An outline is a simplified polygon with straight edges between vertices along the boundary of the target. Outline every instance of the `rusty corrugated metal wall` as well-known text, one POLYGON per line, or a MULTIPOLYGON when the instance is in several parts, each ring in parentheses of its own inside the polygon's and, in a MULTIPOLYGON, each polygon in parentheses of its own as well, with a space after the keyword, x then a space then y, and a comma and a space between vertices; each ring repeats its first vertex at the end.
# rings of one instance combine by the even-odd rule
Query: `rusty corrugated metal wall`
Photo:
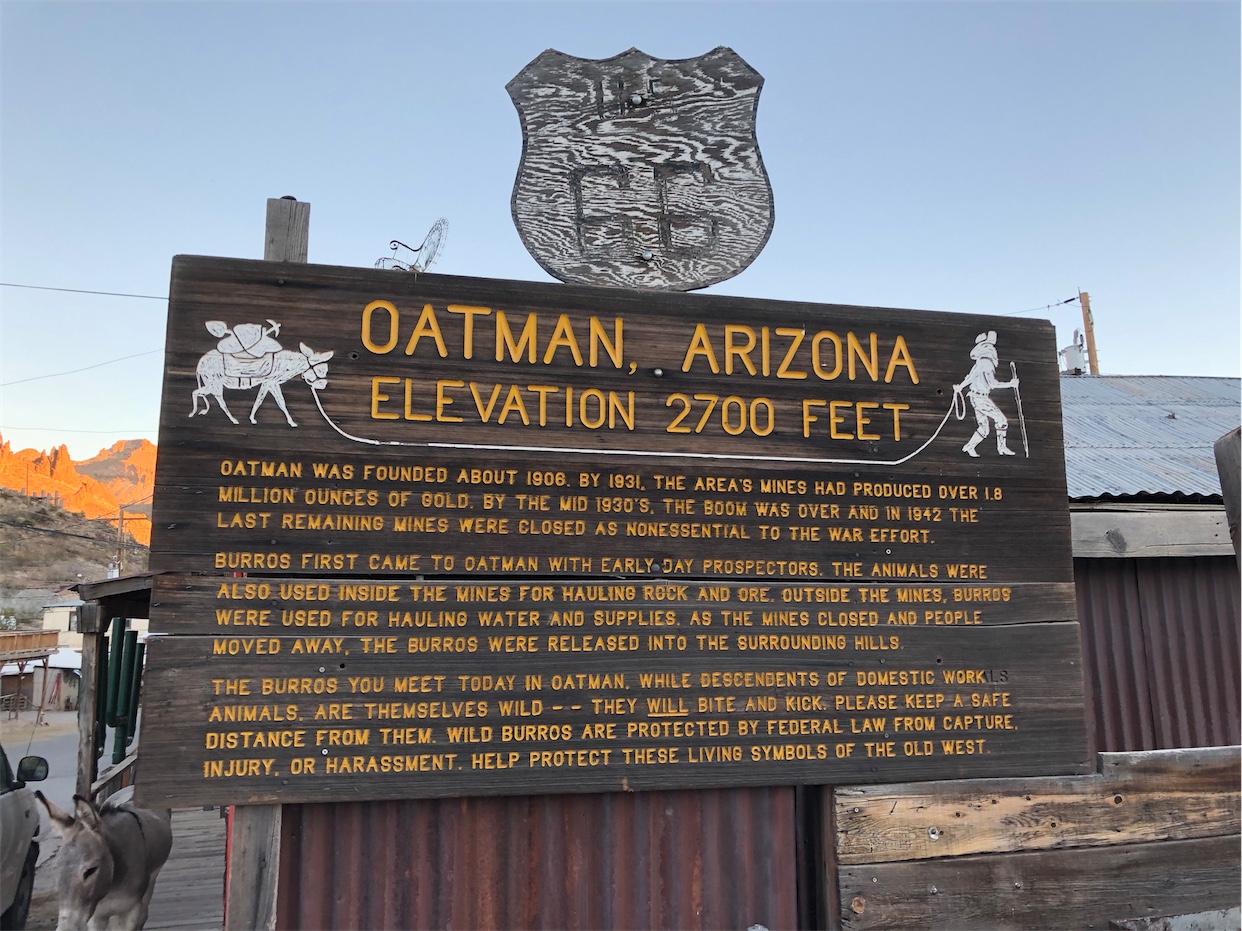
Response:
POLYGON ((1076 588, 1084 654, 1088 723, 1095 750, 1111 752, 1240 744, 1239 697, 1239 573, 1236 558, 1224 557, 1117 559, 1075 559, 1076 588))
POLYGON ((786 787, 621 794, 421 800, 284 806, 277 927, 286 928, 746 928, 758 923, 772 929, 798 926, 794 789, 786 787))

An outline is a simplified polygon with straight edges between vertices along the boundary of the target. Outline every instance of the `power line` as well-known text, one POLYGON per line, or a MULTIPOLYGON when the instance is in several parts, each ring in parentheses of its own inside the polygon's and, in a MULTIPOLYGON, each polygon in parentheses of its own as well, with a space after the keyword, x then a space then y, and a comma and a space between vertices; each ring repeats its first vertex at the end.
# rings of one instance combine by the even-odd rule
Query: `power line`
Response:
POLYGON ((77 369, 26 378, 0 384, 0 388, 26 383, 38 380, 74 374, 94 369, 130 359, 163 352, 163 347, 114 359, 77 369))
MULTIPOLYGON (((45 528, 32 527, 9 521, 0 520, 0 525, 12 527, 22 531, 70 537, 112 546, 116 546, 116 540, 108 538, 102 538, 45 528)), ((140 543, 123 542, 121 545, 127 548, 143 550, 148 548, 140 543)))
POLYGON ((0 429, 11 430, 40 431, 49 431, 59 433, 65 432, 91 434, 142 433, 152 433, 156 431, 147 428, 92 430, 54 427, 50 426, 38 426, 32 427, 0 424, 0 429))
POLYGON ((161 296, 127 293, 80 289, 0 282, 0 287, 8 287, 74 293, 148 299, 167 301, 167 296, 161 296))
POLYGON ((1039 307, 1001 314, 999 316, 1014 316, 1048 310, 1078 301, 1078 297, 1076 296, 1062 301, 1053 303, 1039 307))

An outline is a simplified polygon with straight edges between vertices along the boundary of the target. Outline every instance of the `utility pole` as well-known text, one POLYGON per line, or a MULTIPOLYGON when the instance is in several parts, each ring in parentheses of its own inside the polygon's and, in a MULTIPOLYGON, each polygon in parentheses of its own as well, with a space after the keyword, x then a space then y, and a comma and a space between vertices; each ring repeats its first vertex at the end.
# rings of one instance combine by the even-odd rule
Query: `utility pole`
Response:
POLYGON ((124 507, 119 508, 116 561, 118 569, 118 576, 124 576, 124 551, 123 534, 124 518, 125 514, 124 507))
POLYGON ((1079 291, 1079 296, 1082 312, 1088 359, 1088 366, 1090 375, 1099 376, 1099 369, 1093 325, 1093 318, 1090 306, 1090 298, 1088 292, 1079 291))

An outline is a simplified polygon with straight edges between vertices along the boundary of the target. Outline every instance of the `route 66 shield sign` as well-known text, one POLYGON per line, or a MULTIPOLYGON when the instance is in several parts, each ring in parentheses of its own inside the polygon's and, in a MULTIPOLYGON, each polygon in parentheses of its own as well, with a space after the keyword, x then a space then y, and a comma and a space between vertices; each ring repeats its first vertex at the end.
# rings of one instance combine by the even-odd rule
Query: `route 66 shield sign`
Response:
POLYGON ((523 150, 511 202, 513 219, 526 248, 545 270, 562 281, 596 285, 690 291, 728 279, 747 267, 767 243, 774 220, 772 192, 755 135, 755 115, 763 78, 730 48, 719 47, 697 58, 662 61, 634 48, 605 60, 582 59, 549 49, 536 58, 506 85, 522 122, 523 150))

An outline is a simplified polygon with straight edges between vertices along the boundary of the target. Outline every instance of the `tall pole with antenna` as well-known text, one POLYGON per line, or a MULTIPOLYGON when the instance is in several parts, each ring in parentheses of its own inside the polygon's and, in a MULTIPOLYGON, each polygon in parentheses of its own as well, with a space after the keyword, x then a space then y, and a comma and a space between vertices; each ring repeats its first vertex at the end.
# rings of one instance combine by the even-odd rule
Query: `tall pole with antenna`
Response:
POLYGON ((1090 375, 1099 376, 1099 370, 1093 324, 1093 318, 1090 306, 1090 298, 1088 292, 1079 291, 1079 300, 1081 305, 1088 358, 1088 367, 1090 375))
POLYGON ((123 532, 125 511, 123 505, 119 508, 116 562, 119 576, 124 576, 124 530, 123 532))

